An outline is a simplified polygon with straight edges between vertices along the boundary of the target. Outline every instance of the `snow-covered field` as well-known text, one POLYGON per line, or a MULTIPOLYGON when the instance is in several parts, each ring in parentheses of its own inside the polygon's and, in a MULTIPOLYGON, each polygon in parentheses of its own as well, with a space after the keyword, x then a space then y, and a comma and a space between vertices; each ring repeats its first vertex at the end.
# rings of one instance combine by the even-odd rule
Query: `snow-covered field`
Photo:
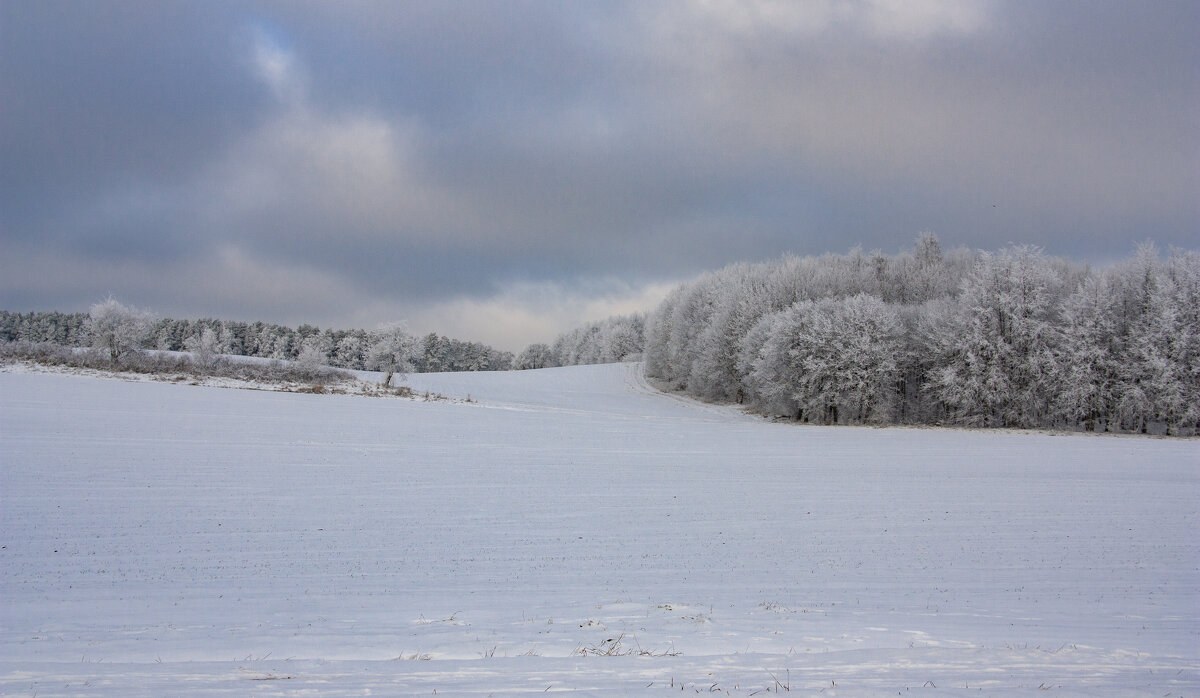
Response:
POLYGON ((778 424, 657 392, 644 383, 637 365, 608 365, 513 373, 416 375, 412 387, 474 400, 468 403, 277 393, 27 372, 0 372, 0 694, 38 696, 518 694, 569 691, 592 695, 795 692, 828 695, 1197 695, 1200 691, 1200 441, 920 429, 827 428, 778 424))

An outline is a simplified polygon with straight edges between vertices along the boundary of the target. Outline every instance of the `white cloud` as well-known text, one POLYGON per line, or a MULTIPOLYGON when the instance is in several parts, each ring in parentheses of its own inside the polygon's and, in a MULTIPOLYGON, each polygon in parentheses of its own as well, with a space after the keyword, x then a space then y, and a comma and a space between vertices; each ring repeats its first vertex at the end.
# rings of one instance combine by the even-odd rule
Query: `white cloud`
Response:
POLYGON ((989 24, 991 9, 984 0, 867 0, 859 20, 878 36, 917 39, 940 35, 970 35, 985 29, 989 24))
MULTIPOLYGON (((698 22, 705 30, 741 34, 780 33, 802 35, 812 35, 842 27, 863 31, 878 37, 920 39, 941 35, 962 35, 977 32, 987 25, 990 9, 986 0, 809 0, 802 2, 791 0, 701 0, 692 6, 693 21, 698 22)), ((687 11, 680 3, 668 3, 669 15, 676 28, 687 11)))
POLYGON ((306 77, 294 54, 286 49, 262 27, 253 27, 252 32, 252 66, 257 77, 270 88, 276 99, 285 104, 301 104, 306 98, 306 77))
POLYGON ((393 230, 402 225, 419 229, 419 223, 430 221, 442 207, 441 194, 413 171, 408 146, 413 137, 391 122, 369 114, 321 115, 306 109, 293 109, 267 122, 230 150, 213 176, 213 182, 228 202, 230 213, 245 215, 276 212, 296 213, 339 225, 340 232, 374 229, 393 230))
POLYGON ((245 230, 251 234, 278 228, 261 224, 267 220, 294 222, 287 234, 293 239, 302 239, 307 235, 337 235, 353 243, 356 236, 401 236, 456 229, 448 223, 463 209, 452 204, 450 195, 422 174, 415 148, 423 136, 414 124, 363 110, 334 112, 320 108, 307 95, 304 72, 293 54, 285 50, 264 31, 254 31, 253 70, 278 99, 276 111, 228 146, 198 178, 195 188, 197 209, 216 213, 210 224, 222 230, 245 230))

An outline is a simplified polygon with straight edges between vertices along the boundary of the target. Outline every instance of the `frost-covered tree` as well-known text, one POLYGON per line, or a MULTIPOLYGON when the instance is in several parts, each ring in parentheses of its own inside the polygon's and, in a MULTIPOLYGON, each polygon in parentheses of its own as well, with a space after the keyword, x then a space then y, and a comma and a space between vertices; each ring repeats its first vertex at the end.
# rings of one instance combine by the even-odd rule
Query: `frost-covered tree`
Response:
POLYGON ((291 360, 298 357, 300 347, 295 341, 295 333, 289 329, 272 325, 266 328, 263 335, 263 342, 267 349, 266 357, 279 360, 291 360))
POLYGON ((1149 247, 1115 270, 1100 273, 1044 255, 1039 249, 1016 246, 992 254, 944 249, 932 234, 921 234, 911 251, 890 257, 878 252, 787 258, 761 266, 767 271, 747 284, 746 265, 733 265, 673 290, 646 322, 646 374, 702 398, 743 401, 772 414, 804 412, 809 419, 830 419, 835 406, 839 421, 888 418, 909 421, 997 425, 1106 427, 1115 420, 1121 428, 1167 430, 1177 434, 1197 429, 1196 367, 1196 302, 1191 295, 1195 253, 1177 254, 1165 265, 1149 247), (812 362, 835 366, 836 355, 820 353, 847 338, 824 337, 823 313, 835 307, 827 303, 864 295, 876 298, 895 319, 894 388, 884 402, 848 407, 845 397, 811 403, 813 396, 826 396, 834 382, 821 382, 812 362), (796 359, 802 347, 809 363, 796 359))
POLYGON ((366 354, 368 347, 367 335, 360 331, 354 331, 347 334, 337 342, 334 351, 335 358, 339 366, 356 370, 365 368, 366 354))
POLYGON ((829 298, 818 301, 802 301, 768 318, 765 341, 759 350, 751 380, 755 392, 775 407, 794 407, 796 418, 834 423, 841 421, 852 423, 887 421, 894 406, 899 369, 897 359, 900 350, 901 326, 896 312, 875 296, 859 294, 845 299, 829 298))
POLYGON ((402 381, 405 374, 412 370, 412 362, 417 349, 417 342, 407 331, 403 323, 390 323, 382 325, 371 333, 367 359, 368 368, 386 373, 382 385, 389 388, 396 373, 402 381))
MULTIPOLYGON (((548 349, 549 356, 546 366, 559 366, 608 363, 631 360, 641 358, 644 350, 645 316, 641 314, 615 316, 579 327, 559 335, 548 349)), ((533 356, 525 358, 534 360, 533 356)))
POLYGON ((800 379, 800 368, 793 362, 790 352, 794 332, 803 330, 801 324, 806 316, 793 308, 764 316, 751 329, 743 340, 739 357, 739 365, 743 367, 743 387, 750 403, 768 414, 789 416, 801 420, 804 415, 797 399, 795 388, 800 379))
POLYGON ((969 319, 958 298, 938 298, 915 306, 910 306, 901 316, 905 329, 904 345, 900 357, 901 373, 899 389, 905 400, 901 408, 906 420, 930 423, 950 422, 956 419, 953 397, 962 387, 957 380, 957 372, 950 368, 962 350, 962 339, 968 333, 969 319))
POLYGON ((1124 427, 1135 431, 1164 430, 1169 433, 1195 433, 1200 427, 1200 325, 1200 254, 1175 249, 1165 264, 1152 244, 1141 245, 1134 258, 1115 272, 1116 284, 1120 289, 1116 322, 1123 347, 1118 388, 1117 413, 1124 427))
POLYGON ((1149 321, 1160 281, 1160 263, 1158 251, 1152 244, 1146 243, 1139 246, 1134 257, 1125 261, 1111 271, 1111 281, 1115 298, 1114 305, 1115 342, 1118 354, 1119 376, 1116 391, 1116 416, 1121 428, 1145 432, 1155 418, 1155 407, 1150 383, 1154 372, 1161 367, 1156 344, 1150 337, 1152 333, 1149 321))
POLYGON ((1086 430, 1107 430, 1107 423, 1114 411, 1119 374, 1113 306, 1114 295, 1106 276, 1094 275, 1084 280, 1064 302, 1062 314, 1062 335, 1058 356, 1061 387, 1055 399, 1055 408, 1062 422, 1072 425, 1083 425, 1086 430))
POLYGON ((697 336, 696 356, 690 369, 689 392, 704 398, 740 402, 745 399, 738 369, 738 362, 742 339, 763 314, 772 309, 767 297, 767 280, 769 269, 761 265, 738 264, 727 268, 716 275, 714 282, 717 287, 713 310, 705 327, 697 336))
POLYGON ((550 346, 544 343, 536 343, 530 345, 517 356, 513 363, 513 369, 518 370, 538 369, 550 367, 555 365, 554 358, 550 346))
POLYGON ((941 246, 936 236, 928 232, 924 232, 917 237, 912 255, 903 255, 898 261, 899 288, 897 293, 899 302, 917 304, 951 295, 955 285, 953 272, 947 267, 941 246))
POLYGON ((218 333, 212 327, 204 327, 199 335, 187 338, 184 343, 186 350, 190 352, 196 365, 203 369, 208 369, 214 364, 217 358, 226 348, 218 333))
POLYGON ((1173 373, 1178 384, 1178 407, 1170 423, 1178 434, 1200 434, 1200 253, 1179 249, 1171 249, 1164 271, 1166 280, 1156 300, 1165 310, 1159 316, 1160 329, 1172 340, 1169 353, 1175 368, 1173 373))
POLYGON ((104 301, 93 305, 90 310, 87 325, 92 347, 108 353, 111 363, 116 364, 124 357, 140 352, 144 344, 149 338, 153 323, 153 317, 149 312, 126 306, 110 297, 104 301))
POLYGON ((857 423, 889 421, 895 405, 899 367, 897 362, 901 346, 901 326, 898 315, 892 306, 870 294, 859 294, 845 299, 820 301, 816 307, 816 333, 819 339, 813 352, 805 359, 806 374, 815 384, 824 386, 825 392, 814 396, 816 403, 837 404, 837 413, 849 421, 857 423))
POLYGON ((22 341, 34 343, 52 343, 64 346, 84 346, 88 345, 87 326, 88 315, 84 313, 39 312, 21 313, 0 310, 0 341, 22 341))
POLYGON ((714 305, 721 282, 718 274, 706 274, 685 290, 668 321, 670 326, 667 347, 668 380, 681 389, 691 389, 700 385, 695 363, 701 348, 698 338, 708 325, 714 310, 714 305))
POLYGON ((471 371, 493 371, 510 369, 514 358, 511 352, 501 351, 478 342, 465 342, 431 333, 416 342, 416 351, 412 360, 412 370, 416 372, 471 371))
POLYGON ((644 350, 645 314, 638 314, 613 317, 603 321, 602 330, 607 351, 603 356, 604 362, 619 362, 642 358, 644 350))
POLYGON ((323 347, 321 341, 311 337, 303 343, 295 361, 297 368, 304 374, 311 377, 317 376, 328 361, 328 353, 323 347))
POLYGON ((671 290, 657 308, 646 320, 644 353, 645 361, 645 372, 648 377, 666 380, 670 379, 670 366, 667 346, 668 347, 670 328, 670 318, 686 287, 681 285, 671 290))
POLYGON ((179 351, 185 349, 185 343, 191 333, 190 323, 186 320, 178 320, 166 318, 156 322, 153 329, 154 345, 156 349, 166 351, 179 351))
POLYGON ((964 334, 958 339, 958 350, 948 357, 933 386, 942 401, 953 406, 957 421, 986 426, 1035 426, 1047 423, 1060 384, 1055 356, 1060 332, 1057 315, 1064 282, 1038 248, 1021 246, 982 256, 964 283, 961 306, 967 317, 964 334))

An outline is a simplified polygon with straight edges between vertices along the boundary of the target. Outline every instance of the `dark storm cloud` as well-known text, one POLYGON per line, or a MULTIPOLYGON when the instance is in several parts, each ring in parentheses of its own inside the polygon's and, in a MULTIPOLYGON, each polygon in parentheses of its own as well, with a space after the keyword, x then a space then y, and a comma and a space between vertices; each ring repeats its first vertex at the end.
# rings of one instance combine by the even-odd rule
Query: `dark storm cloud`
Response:
POLYGON ((234 56, 230 21, 220 13, 218 4, 188 6, 154 2, 93 3, 49 1, 5 3, 0 10, 0 85, 3 92, 2 166, 0 173, 5 211, 32 218, 47 215, 47 208, 87 205, 92 197, 103 197, 131 181, 160 182, 180 179, 219 146, 256 109, 268 105, 260 88, 234 56))
POLYGON ((541 283, 556 294, 594 293, 600 279, 637 297, 641 289, 735 261, 863 247, 898 251, 923 229, 936 231, 946 244, 991 248, 1018 241, 1101 262, 1149 237, 1166 244, 1195 246, 1200 153, 1199 6, 1193 3, 793 2, 715 0, 707 3, 25 2, 0 5, 0 290, 5 306, 81 306, 107 292, 168 312, 350 324, 465 302, 503 314, 496 298, 540 308, 547 296, 522 285, 541 283))

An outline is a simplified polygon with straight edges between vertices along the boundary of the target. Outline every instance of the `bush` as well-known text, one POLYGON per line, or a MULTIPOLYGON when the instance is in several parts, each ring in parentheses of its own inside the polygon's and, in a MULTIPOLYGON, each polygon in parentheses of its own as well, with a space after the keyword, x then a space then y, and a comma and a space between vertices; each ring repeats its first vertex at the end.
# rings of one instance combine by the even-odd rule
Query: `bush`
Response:
MULTIPOLYGON (((355 375, 351 372, 326 366, 307 366, 281 361, 236 361, 223 356, 205 357, 198 361, 190 355, 161 352, 148 352, 135 354, 125 354, 119 369, 125 372, 155 375, 173 375, 183 373, 194 375, 227 378, 252 382, 299 382, 331 385, 355 380, 355 375)), ((100 370, 112 370, 111 358, 105 350, 89 349, 73 349, 50 343, 0 342, 0 361, 28 361, 39 365, 62 366, 100 370)))

